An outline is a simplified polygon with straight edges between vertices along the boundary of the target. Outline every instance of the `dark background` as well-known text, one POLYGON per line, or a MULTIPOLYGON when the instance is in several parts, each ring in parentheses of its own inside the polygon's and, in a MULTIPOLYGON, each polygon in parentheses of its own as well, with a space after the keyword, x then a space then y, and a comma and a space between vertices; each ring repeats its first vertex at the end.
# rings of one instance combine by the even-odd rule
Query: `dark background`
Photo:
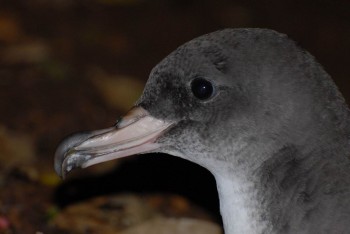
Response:
POLYGON ((289 1, 272 0, 266 1, 152 0, 92 0, 88 1, 54 0, 50 1, 40 0, 7 1, 1 0, 0 5, 0 220, 8 222, 0 233, 32 233, 36 230, 48 230, 50 234, 55 230, 48 223, 51 207, 62 208, 93 196, 129 191, 139 194, 149 193, 176 194, 183 196, 210 214, 213 220, 220 221, 215 183, 211 175, 200 167, 176 158, 164 155, 137 156, 122 161, 118 165, 114 163, 74 173, 71 178, 62 183, 53 172, 53 157, 55 148, 61 139, 69 133, 81 130, 105 128, 113 125, 118 116, 123 114, 139 95, 151 69, 165 56, 181 44, 200 35, 224 28, 239 27, 255 27, 270 28, 287 34, 315 56, 333 78, 346 99, 350 99, 350 2, 346 0, 329 0, 289 1))

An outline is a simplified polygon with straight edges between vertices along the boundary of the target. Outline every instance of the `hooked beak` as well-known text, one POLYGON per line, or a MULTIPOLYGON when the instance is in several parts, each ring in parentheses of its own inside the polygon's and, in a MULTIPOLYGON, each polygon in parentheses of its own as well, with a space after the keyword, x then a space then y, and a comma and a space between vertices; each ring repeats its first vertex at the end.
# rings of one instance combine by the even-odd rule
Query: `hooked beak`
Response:
POLYGON ((174 124, 152 117, 146 110, 141 107, 134 107, 117 123, 115 127, 89 132, 76 133, 63 140, 56 150, 54 164, 56 173, 64 179, 66 174, 75 168, 79 167, 83 168, 103 162, 131 155, 150 152, 161 146, 154 141, 174 124))

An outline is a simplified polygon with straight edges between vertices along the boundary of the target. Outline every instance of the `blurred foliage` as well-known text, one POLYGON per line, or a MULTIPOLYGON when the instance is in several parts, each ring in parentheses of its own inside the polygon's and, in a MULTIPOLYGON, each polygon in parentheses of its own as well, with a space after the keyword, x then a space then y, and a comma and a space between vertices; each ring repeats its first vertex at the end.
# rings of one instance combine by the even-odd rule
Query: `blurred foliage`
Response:
POLYGON ((121 76, 111 75, 107 74, 101 70, 95 69, 88 72, 93 83, 97 88, 100 94, 107 104, 114 108, 125 112, 131 108, 135 103, 140 96, 143 89, 144 85, 140 80, 133 77, 127 76, 121 76))
MULTIPOLYGON (((145 82, 152 67, 176 47, 197 36, 226 27, 266 27, 287 33, 315 56, 333 77, 346 98, 350 97, 349 69, 350 53, 350 2, 346 0, 325 1, 321 0, 296 1, 292 0, 249 1, 207 0, 55 0, 2 0, 0 4, 0 219, 0 233, 47 233, 54 234, 69 233, 76 220, 78 228, 89 220, 96 218, 91 212, 100 209, 95 207, 96 201, 92 199, 83 204, 73 204, 63 211, 57 208, 53 198, 57 188, 64 190, 64 183, 55 174, 53 168, 53 157, 56 146, 65 135, 78 130, 99 128, 114 124, 116 118, 130 108, 140 96, 145 82), (58 216, 63 222, 72 221, 63 233, 54 222, 58 216), (80 213, 76 211, 83 207, 80 213)), ((147 202, 157 211, 171 217, 189 216, 195 210, 188 201, 180 198, 166 199, 163 193, 160 197, 151 197, 147 202)), ((173 231, 181 223, 161 218, 134 227, 133 231, 149 229, 153 225, 163 224, 173 231)), ((82 174, 100 176, 110 171, 117 164, 111 163, 88 169, 73 178, 82 180, 82 174)), ((100 224, 92 221, 96 229, 105 227, 114 232, 115 228, 102 220, 100 224)), ((82 192, 75 187, 66 191, 66 195, 59 199, 69 199, 69 195, 82 192)), ((138 218, 140 214, 121 216, 122 212, 117 215, 121 220, 126 217, 138 218)), ((107 208, 97 211, 102 216, 110 213, 107 208)), ((201 210, 194 217, 203 218, 207 213, 201 210)), ((131 196, 138 205, 140 197, 131 196)), ((190 170, 181 172, 190 175, 190 170)), ((165 180, 164 185, 171 186, 165 180)))

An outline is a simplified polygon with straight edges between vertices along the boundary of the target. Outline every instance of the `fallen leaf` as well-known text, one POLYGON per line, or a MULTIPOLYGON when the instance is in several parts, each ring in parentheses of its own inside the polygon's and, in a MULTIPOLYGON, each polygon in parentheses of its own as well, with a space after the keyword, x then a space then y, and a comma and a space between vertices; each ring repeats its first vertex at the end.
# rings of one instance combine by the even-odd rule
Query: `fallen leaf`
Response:
POLYGON ((121 234, 222 234, 222 230, 218 225, 211 222, 200 220, 188 218, 172 218, 158 217, 143 223, 135 227, 133 227, 120 233, 121 234))
POLYGON ((154 210, 150 207, 140 198, 134 195, 128 194, 113 196, 94 198, 77 204, 71 205, 62 211, 54 218, 53 222, 58 228, 76 233, 80 233, 109 234, 115 234, 122 230, 142 223, 154 216, 154 210))

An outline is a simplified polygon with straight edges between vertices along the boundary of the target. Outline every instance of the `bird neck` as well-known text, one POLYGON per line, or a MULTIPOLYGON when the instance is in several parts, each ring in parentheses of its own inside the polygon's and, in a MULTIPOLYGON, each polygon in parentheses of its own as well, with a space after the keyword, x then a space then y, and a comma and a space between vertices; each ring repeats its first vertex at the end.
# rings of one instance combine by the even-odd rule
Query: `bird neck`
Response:
POLYGON ((217 175, 215 175, 219 195, 220 203, 220 210, 224 226, 225 234, 259 234, 264 232, 269 229, 267 222, 261 219, 260 209, 260 202, 257 198, 257 194, 256 187, 253 182, 249 181, 242 177, 235 177, 234 179, 217 175))
POLYGON ((332 199, 341 199, 345 193, 350 193, 350 186, 348 182, 350 176, 347 172, 347 153, 341 151, 339 145, 349 145, 348 139, 344 138, 316 144, 306 149, 299 148, 293 145, 285 146, 271 154, 270 158, 263 163, 260 167, 253 170, 227 170, 225 174, 214 174, 216 180, 220 201, 220 209, 226 234, 299 233, 303 230, 309 230, 312 226, 312 222, 304 223, 306 214, 312 221, 316 216, 324 222, 332 218, 328 213, 320 213, 320 207, 327 207, 327 209, 338 209, 342 207, 330 207, 336 204, 329 201, 326 194, 332 193, 332 199))

